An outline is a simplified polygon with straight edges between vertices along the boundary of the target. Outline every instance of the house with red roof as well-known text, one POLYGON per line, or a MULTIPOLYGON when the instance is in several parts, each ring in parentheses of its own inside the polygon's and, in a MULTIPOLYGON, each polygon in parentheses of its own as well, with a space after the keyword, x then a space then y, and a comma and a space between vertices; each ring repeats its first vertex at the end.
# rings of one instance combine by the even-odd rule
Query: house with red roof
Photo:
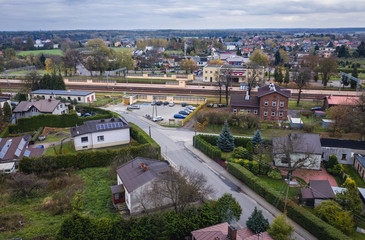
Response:
POLYGON ((358 103, 360 99, 359 97, 338 96, 327 96, 324 98, 324 102, 323 109, 325 109, 325 110, 333 106, 356 106, 358 103))
POLYGON ((212 240, 216 239, 223 240, 272 240, 274 239, 266 232, 255 234, 248 228, 237 229, 237 228, 231 225, 226 222, 219 224, 191 232, 192 236, 192 240, 212 240))

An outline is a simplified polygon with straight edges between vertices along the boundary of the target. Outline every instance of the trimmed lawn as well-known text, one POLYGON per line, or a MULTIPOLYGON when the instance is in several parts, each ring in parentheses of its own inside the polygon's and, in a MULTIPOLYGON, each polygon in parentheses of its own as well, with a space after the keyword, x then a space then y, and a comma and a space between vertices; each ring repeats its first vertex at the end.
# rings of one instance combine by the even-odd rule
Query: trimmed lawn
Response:
MULTIPOLYGON (((25 70, 24 71, 20 71, 10 72, 8 73, 9 75, 14 74, 27 74, 33 71, 29 71, 25 70)), ((51 74, 45 70, 37 70, 37 73, 40 74, 48 74, 46 73, 51 74)))
POLYGON ((44 143, 57 142, 62 140, 63 139, 71 136, 68 128, 64 128, 66 129, 56 130, 54 133, 50 134, 47 135, 46 139, 40 142, 36 142, 39 143, 44 143))
POLYGON ((124 52, 131 52, 132 53, 134 49, 134 48, 119 47, 112 47, 112 49, 113 49, 117 52, 123 51, 124 52))
POLYGON ((35 55, 39 55, 43 53, 45 55, 63 55, 63 53, 61 49, 52 49, 50 50, 37 50, 23 51, 17 52, 16 55, 20 56, 35 55))

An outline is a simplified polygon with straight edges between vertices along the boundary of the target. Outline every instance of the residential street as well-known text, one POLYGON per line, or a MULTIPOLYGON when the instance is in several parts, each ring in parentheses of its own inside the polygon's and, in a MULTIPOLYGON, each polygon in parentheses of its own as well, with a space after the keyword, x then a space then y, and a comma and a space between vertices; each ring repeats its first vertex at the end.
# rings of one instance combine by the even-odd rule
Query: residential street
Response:
MULTIPOLYGON (((258 209, 263 210, 264 216, 268 218, 271 223, 275 215, 281 214, 278 210, 268 203, 246 186, 229 174, 221 167, 192 146, 192 139, 195 132, 184 129, 166 128, 152 122, 142 117, 138 117, 135 113, 131 112, 125 111, 126 107, 120 104, 107 109, 118 113, 125 117, 127 121, 135 123, 142 128, 145 132, 149 133, 149 127, 151 130, 151 136, 161 147, 162 155, 170 161, 173 166, 183 166, 200 172, 206 176, 208 184, 212 185, 215 190, 215 194, 211 198, 218 198, 225 193, 231 193, 239 202, 243 210, 241 217, 238 223, 242 228, 256 205, 258 209)), ((298 239, 317 239, 308 232, 296 224, 292 223, 296 227, 295 237, 298 239)))

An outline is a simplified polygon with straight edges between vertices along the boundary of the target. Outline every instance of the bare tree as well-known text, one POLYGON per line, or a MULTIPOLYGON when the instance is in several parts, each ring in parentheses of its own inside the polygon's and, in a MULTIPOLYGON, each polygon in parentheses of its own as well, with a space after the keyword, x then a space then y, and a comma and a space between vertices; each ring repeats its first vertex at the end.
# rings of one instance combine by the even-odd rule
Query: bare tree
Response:
POLYGON ((224 82, 224 76, 219 73, 221 72, 217 71, 214 76, 216 81, 217 92, 219 96, 219 103, 221 103, 222 98, 222 94, 224 82))
POLYGON ((207 181, 204 175, 196 171, 192 171, 182 167, 176 171, 172 170, 167 172, 160 176, 158 180, 154 182, 151 188, 144 189, 143 194, 140 194, 137 198, 142 208, 146 210, 153 208, 159 209, 163 205, 171 204, 176 212, 180 213, 190 204, 199 201, 204 202, 208 196, 213 193, 213 189, 207 185, 207 181))
POLYGON ((248 67, 247 81, 248 89, 248 95, 252 94, 251 93, 252 88, 256 86, 258 82, 259 74, 259 66, 256 64, 250 64, 248 67))
POLYGON ((311 73, 310 69, 306 68, 299 69, 297 68, 294 72, 292 76, 293 77, 293 81, 297 84, 299 91, 297 101, 297 106, 299 105, 302 91, 303 87, 305 87, 311 78, 311 73))

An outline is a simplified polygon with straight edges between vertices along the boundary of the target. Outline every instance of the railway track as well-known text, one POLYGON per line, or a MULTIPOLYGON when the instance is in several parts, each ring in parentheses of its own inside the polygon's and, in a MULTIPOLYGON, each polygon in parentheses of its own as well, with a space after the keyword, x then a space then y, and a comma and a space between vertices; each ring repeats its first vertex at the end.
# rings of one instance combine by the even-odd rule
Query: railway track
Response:
MULTIPOLYGON (((155 94, 159 95, 164 94, 176 94, 190 96, 194 95, 207 96, 213 96, 217 95, 217 90, 202 87, 198 88, 170 88, 154 86, 155 85, 146 86, 145 84, 141 84, 139 87, 137 83, 132 86, 127 86, 119 84, 118 85, 108 86, 101 84, 86 85, 78 84, 66 84, 68 89, 86 90, 98 92, 112 92, 113 87, 115 92, 124 92, 139 94, 155 94)), ((329 95, 328 91, 323 93, 313 91, 309 93, 307 89, 306 91, 302 93, 301 99, 319 99, 329 95)), ((0 88, 20 88, 24 87, 24 84, 20 82, 9 81, 9 83, 4 82, 0 82, 0 88)), ((344 91, 340 92, 336 91, 330 91, 332 95, 339 96, 348 96, 349 92, 344 91)), ((233 94, 243 94, 244 96, 245 92, 234 87, 230 92, 233 94)), ((298 93, 292 90, 292 98, 296 98, 298 95, 298 93)), ((256 95, 258 92, 252 92, 252 95, 256 95)))

